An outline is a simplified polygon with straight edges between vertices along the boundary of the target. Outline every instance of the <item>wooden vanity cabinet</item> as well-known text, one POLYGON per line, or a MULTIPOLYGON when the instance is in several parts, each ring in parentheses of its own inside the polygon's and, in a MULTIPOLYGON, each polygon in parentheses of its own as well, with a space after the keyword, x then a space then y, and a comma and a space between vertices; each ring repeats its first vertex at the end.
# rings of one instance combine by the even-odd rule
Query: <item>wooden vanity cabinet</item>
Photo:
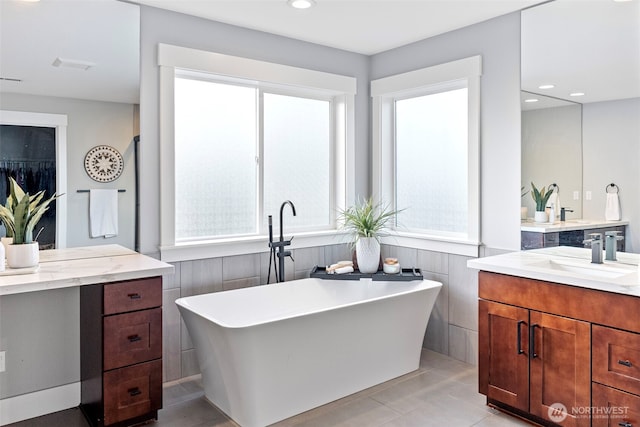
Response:
POLYGON ((486 395, 489 404, 542 425, 555 425, 551 419, 553 403, 561 403, 568 409, 567 417, 558 425, 567 426, 607 426, 640 427, 640 313, 638 309, 640 298, 632 296, 482 271, 479 275, 479 392, 486 395), (624 414, 605 408, 624 408, 624 414), (601 411, 599 417, 587 411, 601 411))
MULTIPOLYGON (((479 391, 487 396, 489 402, 507 409, 515 409, 518 414, 531 414, 533 421, 549 420, 549 408, 555 403, 561 402, 569 407, 590 406, 590 365, 589 360, 590 328, 587 323, 496 302, 481 300, 479 308, 480 321, 479 328, 480 357, 479 370, 479 391)), ((569 415, 562 425, 567 426, 590 426, 590 420, 581 420, 569 415)))
POLYGON ((134 280, 84 286, 80 288, 81 336, 81 408, 92 426, 129 426, 157 418, 157 412, 162 406, 162 277, 154 277, 134 280))

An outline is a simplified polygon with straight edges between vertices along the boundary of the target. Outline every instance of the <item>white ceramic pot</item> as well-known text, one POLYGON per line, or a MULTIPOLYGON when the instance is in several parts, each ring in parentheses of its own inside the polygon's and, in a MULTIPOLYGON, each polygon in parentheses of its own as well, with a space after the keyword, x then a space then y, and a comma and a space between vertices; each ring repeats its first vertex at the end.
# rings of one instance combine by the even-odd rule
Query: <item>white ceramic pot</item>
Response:
POLYGON ((540 223, 544 223, 548 222, 547 213, 544 211, 536 211, 535 213, 534 220, 535 222, 540 223))
POLYGON ((32 243, 24 244, 12 244, 8 245, 6 254, 7 258, 7 266, 10 268, 25 268, 37 266, 39 263, 39 245, 36 241, 32 243))
POLYGON ((356 243, 356 255, 359 272, 368 274, 377 272, 380 260, 380 244, 375 238, 369 237, 360 237, 356 243))

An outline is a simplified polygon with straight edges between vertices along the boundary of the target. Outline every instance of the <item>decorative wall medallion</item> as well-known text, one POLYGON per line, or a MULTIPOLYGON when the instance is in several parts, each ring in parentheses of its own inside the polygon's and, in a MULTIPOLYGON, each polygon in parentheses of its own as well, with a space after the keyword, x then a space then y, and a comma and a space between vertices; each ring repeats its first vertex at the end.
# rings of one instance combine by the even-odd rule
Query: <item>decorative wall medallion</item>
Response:
POLYGON ((85 156, 85 169, 88 175, 94 180, 100 182, 109 182, 113 181, 119 177, 123 171, 124 163, 122 156, 115 148, 105 145, 101 145, 92 148, 85 156))

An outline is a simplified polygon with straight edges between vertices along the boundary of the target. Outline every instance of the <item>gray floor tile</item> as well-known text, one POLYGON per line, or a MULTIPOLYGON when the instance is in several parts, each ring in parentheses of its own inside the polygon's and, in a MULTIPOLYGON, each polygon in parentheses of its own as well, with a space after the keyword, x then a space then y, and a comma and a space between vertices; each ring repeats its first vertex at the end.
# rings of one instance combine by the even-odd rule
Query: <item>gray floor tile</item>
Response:
MULTIPOLYGON (((273 427, 434 427, 446 425, 465 427, 517 427, 529 425, 520 420, 502 413, 485 405, 485 398, 477 392, 477 368, 433 351, 424 350, 421 358, 420 369, 406 375, 362 391, 274 424, 273 427)), ((239 427, 206 399, 199 375, 165 384, 163 409, 158 412, 158 421, 147 425, 162 427, 239 427)), ((10 425, 10 427, 89 427, 78 408, 74 408, 10 425)))

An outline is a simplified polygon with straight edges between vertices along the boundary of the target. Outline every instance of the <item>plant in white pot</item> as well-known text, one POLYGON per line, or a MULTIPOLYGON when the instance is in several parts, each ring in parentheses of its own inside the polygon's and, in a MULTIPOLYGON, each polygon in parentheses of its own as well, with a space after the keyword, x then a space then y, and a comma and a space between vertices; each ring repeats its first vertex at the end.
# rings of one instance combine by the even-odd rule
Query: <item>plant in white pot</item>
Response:
POLYGON ((380 242, 379 240, 387 226, 388 221, 395 217, 399 211, 393 210, 381 203, 374 203, 373 199, 369 198, 341 211, 339 216, 343 223, 342 227, 350 233, 352 237, 352 244, 355 245, 356 257, 358 268, 361 273, 374 273, 378 270, 380 262, 380 242))
POLYGON ((35 227, 49 207, 49 204, 59 196, 55 194, 48 199, 44 198, 44 191, 40 191, 32 196, 24 192, 14 179, 10 177, 10 188, 11 192, 6 206, 0 206, 0 217, 7 230, 7 234, 13 234, 13 243, 7 246, 7 265, 11 268, 23 268, 36 266, 39 262, 39 246, 33 234, 35 227))
POLYGON ((545 189, 544 185, 540 190, 537 189, 533 182, 531 182, 531 188, 532 186, 531 194, 534 201, 536 205, 536 210, 534 218, 535 222, 547 222, 546 205, 550 197, 553 192, 553 189, 545 189))

